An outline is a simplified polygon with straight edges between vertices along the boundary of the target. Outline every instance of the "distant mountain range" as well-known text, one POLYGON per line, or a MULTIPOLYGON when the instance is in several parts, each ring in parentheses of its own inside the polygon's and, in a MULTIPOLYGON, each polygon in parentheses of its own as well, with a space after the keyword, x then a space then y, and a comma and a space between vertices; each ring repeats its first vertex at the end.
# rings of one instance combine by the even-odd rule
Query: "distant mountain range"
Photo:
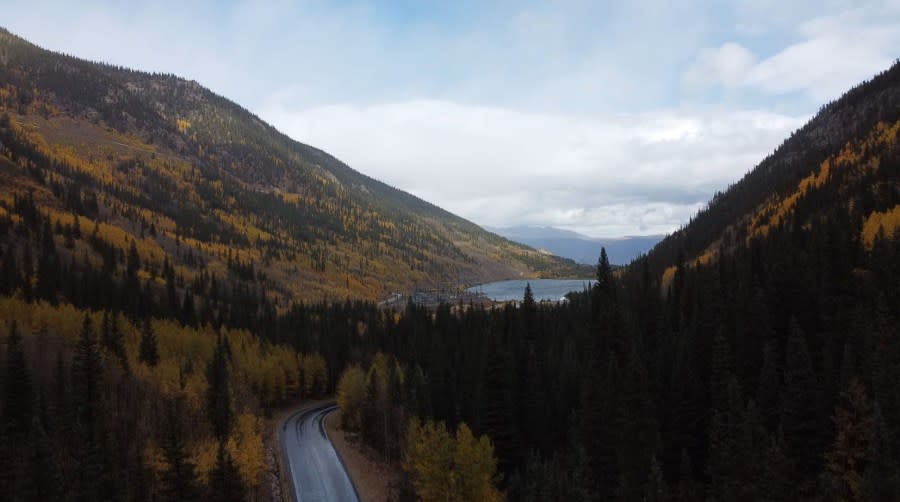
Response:
POLYGON ((485 227, 487 230, 517 242, 539 249, 544 250, 561 257, 568 258, 580 263, 593 264, 597 262, 601 247, 605 247, 611 263, 624 266, 640 255, 647 252, 662 239, 664 235, 642 236, 633 236, 618 238, 594 238, 572 231, 551 227, 523 226, 514 227, 485 227))

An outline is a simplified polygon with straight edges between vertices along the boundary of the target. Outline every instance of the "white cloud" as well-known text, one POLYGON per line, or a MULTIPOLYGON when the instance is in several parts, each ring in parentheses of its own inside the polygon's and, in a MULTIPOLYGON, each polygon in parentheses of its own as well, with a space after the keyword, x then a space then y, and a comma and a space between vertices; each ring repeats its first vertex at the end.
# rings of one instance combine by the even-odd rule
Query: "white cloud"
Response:
POLYGON ((0 0, 0 10, 12 12, 5 27, 49 48, 132 67, 173 73, 191 78, 253 110, 294 137, 336 154, 353 167, 481 223, 556 225, 604 236, 667 231, 686 221, 714 190, 723 188, 753 166, 820 104, 891 64, 900 46, 900 2, 896 0, 795 0, 787 9, 780 0, 731 0, 719 3, 646 0, 603 2, 580 0, 423 4, 411 10, 369 0, 343 2, 264 0, 128 3, 103 0, 27 2, 0 0))
POLYGON ((871 19, 856 10, 838 15, 817 18, 802 24, 799 30, 803 37, 802 41, 791 45, 756 65, 747 75, 746 83, 772 93, 805 92, 814 100, 819 102, 837 97, 853 85, 889 67, 897 55, 896 50, 900 45, 900 19, 886 20, 871 19))
POLYGON ((695 60, 682 74, 682 87, 692 93, 719 86, 727 90, 742 89, 761 91, 770 95, 801 93, 817 104, 837 97, 844 91, 863 80, 889 67, 897 56, 896 48, 900 46, 900 11, 889 3, 877 7, 844 9, 838 13, 809 19, 798 24, 795 41, 784 46, 769 57, 760 58, 744 46, 735 42, 728 42, 716 48, 707 48, 700 50, 695 60))
POLYGON ((806 119, 759 111, 699 110, 674 110, 632 115, 570 115, 526 113, 502 108, 469 106, 443 101, 420 100, 368 106, 336 105, 291 112, 275 100, 263 108, 262 116, 298 140, 317 145, 366 174, 413 193, 480 224, 495 226, 534 224, 559 226, 598 236, 669 232, 687 220, 717 189, 737 180, 806 119))
POLYGON ((715 84, 720 84, 728 88, 732 88, 742 84, 745 80, 749 71, 756 63, 756 58, 751 51, 739 44, 729 41, 718 48, 708 48, 701 50, 696 60, 685 72, 682 77, 682 84, 693 90, 700 90, 715 84))

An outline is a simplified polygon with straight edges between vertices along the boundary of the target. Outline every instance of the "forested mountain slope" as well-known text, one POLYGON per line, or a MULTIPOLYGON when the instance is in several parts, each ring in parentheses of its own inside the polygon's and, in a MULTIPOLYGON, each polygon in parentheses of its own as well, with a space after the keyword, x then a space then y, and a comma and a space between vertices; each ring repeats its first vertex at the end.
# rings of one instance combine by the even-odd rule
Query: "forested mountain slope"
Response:
MULTIPOLYGON (((471 309, 454 316, 446 305, 433 314, 410 306, 397 325, 385 329, 400 334, 385 346, 403 364, 421 363, 429 391, 424 400, 403 398, 404 408, 453 425, 463 422, 492 438, 507 496, 513 500, 614 500, 695 501, 898 500, 900 496, 900 235, 900 65, 896 65, 832 103, 739 182, 712 200, 708 208, 646 255, 620 270, 613 270, 603 253, 592 290, 557 305, 541 305, 526 296, 521 306, 490 310, 471 309)), ((367 429, 370 420, 362 419, 361 438, 388 455, 400 449, 399 434, 367 429)), ((428 462, 413 481, 426 482, 428 462)), ((372 409, 365 397, 358 410, 372 409)))
MULTIPOLYGON (((713 197, 706 207, 681 229, 664 239, 646 258, 655 274, 675 265, 679 254, 686 260, 706 259, 723 247, 729 249, 775 227, 799 228, 848 217, 848 237, 857 238, 870 217, 885 225, 888 238, 898 219, 876 214, 892 212, 898 203, 895 160, 898 121, 900 117, 900 63, 891 68, 850 90, 837 100, 822 107, 819 113, 739 181, 713 197)), ((870 244, 878 224, 871 220, 866 238, 870 244)))
POLYGON ((291 140, 243 108, 194 83, 171 75, 149 74, 86 61, 43 50, 5 31, 0 32, 0 171, 3 214, 12 222, 24 217, 19 199, 34 205, 36 221, 49 223, 55 239, 66 240, 62 263, 102 261, 111 272, 123 272, 129 246, 136 244, 142 281, 159 278, 164 267, 172 267, 176 280, 194 284, 193 294, 206 294, 211 277, 223 281, 237 278, 282 300, 334 297, 378 298, 388 291, 406 291, 415 286, 455 286, 511 277, 578 274, 576 265, 503 239, 413 196, 358 173, 325 152, 291 140))

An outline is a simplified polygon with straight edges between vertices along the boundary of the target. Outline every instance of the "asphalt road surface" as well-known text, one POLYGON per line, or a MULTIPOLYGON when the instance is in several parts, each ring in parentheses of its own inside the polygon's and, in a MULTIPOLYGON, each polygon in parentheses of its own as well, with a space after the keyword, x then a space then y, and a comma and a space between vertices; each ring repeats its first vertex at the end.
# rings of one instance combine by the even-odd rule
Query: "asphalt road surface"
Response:
POLYGON ((297 412, 286 419, 282 426, 282 435, 288 467, 297 501, 306 502, 334 501, 339 502, 358 502, 359 498, 351 481, 331 442, 326 435, 324 421, 326 415, 336 409, 335 405, 330 404, 297 412))

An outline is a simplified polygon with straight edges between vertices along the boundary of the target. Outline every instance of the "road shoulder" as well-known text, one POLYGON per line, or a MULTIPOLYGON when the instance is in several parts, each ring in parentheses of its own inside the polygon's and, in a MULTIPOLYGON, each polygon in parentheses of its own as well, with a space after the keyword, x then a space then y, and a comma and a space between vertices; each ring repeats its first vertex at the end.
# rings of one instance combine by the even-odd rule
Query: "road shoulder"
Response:
POLYGON ((359 444, 350 441, 344 431, 340 429, 340 410, 326 415, 326 427, 329 438, 342 460, 362 502, 384 502, 390 499, 392 485, 397 485, 399 480, 399 466, 393 465, 386 465, 370 458, 360 449, 359 444))

